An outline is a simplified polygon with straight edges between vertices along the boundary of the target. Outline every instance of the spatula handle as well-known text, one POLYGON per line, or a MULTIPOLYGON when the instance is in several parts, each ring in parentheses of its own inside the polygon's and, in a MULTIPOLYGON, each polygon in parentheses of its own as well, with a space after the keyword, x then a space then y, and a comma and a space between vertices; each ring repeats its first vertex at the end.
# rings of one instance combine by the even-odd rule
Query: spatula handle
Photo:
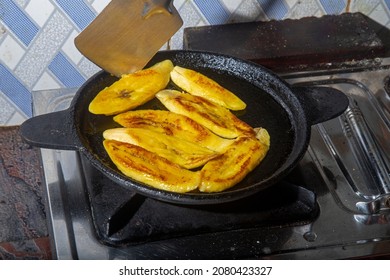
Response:
POLYGON ((146 1, 145 4, 144 9, 142 13, 142 17, 146 19, 155 14, 165 13, 172 14, 173 12, 173 0, 149 0, 151 1, 146 1))

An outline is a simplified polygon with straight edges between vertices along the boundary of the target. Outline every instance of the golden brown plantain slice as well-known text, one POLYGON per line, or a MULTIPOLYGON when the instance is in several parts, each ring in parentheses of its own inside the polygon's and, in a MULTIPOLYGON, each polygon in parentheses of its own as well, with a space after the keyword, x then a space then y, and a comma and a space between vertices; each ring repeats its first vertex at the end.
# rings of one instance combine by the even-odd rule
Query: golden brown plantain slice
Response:
POLYGON ((207 148, 213 151, 220 152, 224 151, 226 147, 232 143, 233 139, 226 139, 218 136, 197 122, 186 116, 163 110, 137 110, 133 111, 129 111, 118 115, 114 117, 114 121, 125 127, 132 128, 142 128, 172 136, 188 141, 195 142, 199 145, 207 148))
POLYGON ((138 146, 113 140, 104 140, 103 144, 109 156, 113 162, 123 174, 135 180, 156 188, 169 191, 180 193, 188 192, 197 188, 200 180, 200 175, 199 171, 195 172, 182 168, 166 159, 161 157, 138 146))
POLYGON ((264 129, 260 129, 256 137, 248 137, 244 136, 237 138, 233 144, 228 147, 224 154, 212 160, 205 164, 201 171, 201 183, 199 189, 202 192, 219 192, 227 189, 237 184, 263 160, 269 149, 269 133, 264 129))
POLYGON ((89 111, 94 114, 114 115, 137 107, 154 98, 155 94, 166 87, 170 79, 170 75, 169 74, 173 68, 173 64, 169 59, 156 64, 149 68, 145 69, 129 74, 124 75, 117 81, 108 87, 99 92, 89 105, 89 111))
POLYGON ((246 108, 246 104, 238 97, 233 93, 222 86, 213 80, 202 74, 193 70, 177 66, 176 65, 171 73, 171 80, 178 86, 185 91, 193 95, 200 96, 205 98, 220 105, 232 110, 242 110, 246 108))
POLYGON ((164 105, 169 110, 175 113, 181 114, 193 119, 195 121, 204 126, 219 136, 226 138, 235 138, 241 135, 254 135, 254 129, 247 124, 239 119, 227 109, 202 97, 180 92, 175 90, 162 90, 155 95, 164 105))
POLYGON ((115 128, 104 131, 103 135, 105 139, 111 140, 115 140, 128 143, 139 146, 164 158, 185 168, 190 169, 196 168, 201 166, 211 159, 215 158, 219 153, 200 146, 194 142, 180 139, 174 136, 142 128, 115 128))

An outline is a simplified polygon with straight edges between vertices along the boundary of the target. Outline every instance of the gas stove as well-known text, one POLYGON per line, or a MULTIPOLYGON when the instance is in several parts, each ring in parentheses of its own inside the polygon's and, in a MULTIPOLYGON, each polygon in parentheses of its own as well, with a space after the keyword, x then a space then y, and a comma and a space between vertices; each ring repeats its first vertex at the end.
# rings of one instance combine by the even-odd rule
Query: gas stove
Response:
MULTIPOLYGON (((54 256, 58 259, 335 259, 377 257, 390 254, 390 129, 390 58, 380 58, 351 65, 316 71, 296 71, 279 75, 293 85, 310 85, 334 87, 344 92, 350 98, 350 105, 343 115, 335 119, 313 126, 309 148, 297 167, 281 182, 265 191, 240 201, 214 206, 181 206, 146 198, 117 186, 93 167, 78 152, 41 149, 48 206, 48 218, 54 256), (122 194, 112 199, 112 191, 122 194)), ((53 90, 33 92, 33 106, 34 116, 67 108, 77 89, 53 90)))

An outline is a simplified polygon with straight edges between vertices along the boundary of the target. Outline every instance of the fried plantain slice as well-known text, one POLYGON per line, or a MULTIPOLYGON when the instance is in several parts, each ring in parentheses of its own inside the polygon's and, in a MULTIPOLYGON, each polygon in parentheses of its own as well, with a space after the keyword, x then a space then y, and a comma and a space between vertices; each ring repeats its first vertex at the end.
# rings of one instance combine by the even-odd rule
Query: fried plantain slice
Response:
POLYGON ((142 128, 115 128, 104 131, 103 136, 106 139, 119 141, 128 143, 139 146, 145 149, 169 160, 172 162, 177 164, 184 168, 191 169, 199 167, 203 165, 208 161, 219 155, 218 153, 198 145, 197 143, 180 139, 174 136, 142 128))
POLYGON ((181 114, 193 119, 195 121, 204 126, 219 136, 226 138, 235 138, 241 135, 255 135, 253 128, 239 119, 227 109, 202 97, 180 92, 176 90, 162 90, 155 95, 163 104, 167 109, 175 113, 181 114))
POLYGON ((165 60, 158 63, 149 68, 145 69, 129 74, 125 74, 117 81, 110 86, 105 88, 97 94, 97 95, 91 102, 89 106, 89 111, 94 114, 114 115, 137 107, 154 98, 155 94, 166 87, 170 79, 170 73, 173 68, 173 63, 169 60, 165 60))
POLYGON ((114 117, 114 121, 115 121, 124 127, 133 128, 142 128, 166 134, 167 135, 173 136, 183 140, 194 142, 201 146, 216 152, 221 152, 234 141, 233 140, 220 137, 215 134, 197 122, 186 116, 163 110, 136 110, 130 111, 118 115, 114 117))
POLYGON ((141 147, 127 143, 111 140, 103 140, 104 147, 112 161, 123 174, 135 180, 155 188, 180 193, 190 192, 198 187, 200 180, 200 171, 195 172, 185 169, 154 153, 148 151, 141 147))
POLYGON ((200 96, 205 98, 220 105, 232 110, 242 110, 246 108, 246 104, 237 96, 232 92, 222 86, 213 80, 202 74, 193 70, 185 68, 179 66, 175 66, 170 74, 171 76, 171 80, 178 86, 185 91, 193 95, 200 96))
POLYGON ((219 192, 232 187, 244 179, 246 175, 259 165, 266 155, 269 149, 270 139, 268 132, 264 129, 258 129, 257 137, 248 137, 246 136, 238 137, 233 144, 228 147, 224 154, 216 158, 209 161, 201 170, 201 183, 198 189, 202 192, 219 192))

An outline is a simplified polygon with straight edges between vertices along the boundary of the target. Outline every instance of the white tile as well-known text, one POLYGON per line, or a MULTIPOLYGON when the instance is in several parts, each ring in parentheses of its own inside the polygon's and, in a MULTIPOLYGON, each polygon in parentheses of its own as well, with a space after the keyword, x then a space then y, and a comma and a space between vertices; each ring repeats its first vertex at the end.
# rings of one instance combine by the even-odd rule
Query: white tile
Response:
POLYGON ((285 0, 285 2, 288 6, 289 8, 293 7, 296 3, 300 3, 304 4, 313 2, 313 0, 285 0))
POLYGON ((183 20, 183 25, 176 34, 174 34, 170 40, 170 48, 173 50, 178 49, 182 49, 183 47, 183 32, 185 27, 200 26, 205 25, 206 23, 201 17, 192 3, 192 2, 188 1, 183 5, 181 6, 179 12, 183 20))
POLYGON ((15 108, 10 102, 7 96, 5 96, 5 94, 0 91, 0 125, 6 125, 8 121, 11 117, 15 110, 15 108))
POLYGON ((73 63, 78 64, 83 57, 83 56, 77 49, 74 43, 74 41, 75 37, 79 34, 77 31, 73 30, 73 32, 72 32, 64 43, 61 49, 72 61, 73 63))
POLYGON ((319 9, 316 13, 311 16, 317 17, 321 17, 324 16, 324 12, 323 14, 322 10, 319 9))
POLYGON ((366 15, 369 15, 381 2, 381 0, 358 0, 356 1, 352 1, 351 4, 351 12, 360 12, 366 15))
POLYGON ((1 23, 1 19, 0 22, 0 39, 1 39, 5 36, 7 35, 7 30, 5 26, 1 23))
POLYGON ((175 0, 174 2, 173 0, 173 5, 174 5, 176 9, 179 9, 182 5, 186 4, 184 3, 189 1, 187 0, 175 0))
POLYGON ((4 63, 4 64, 12 70, 14 69, 22 58, 25 53, 25 49, 21 47, 18 42, 14 40, 11 36, 6 36, 3 42, 1 43, 0 48, 0 62, 4 63))
POLYGON ((222 1, 227 9, 231 12, 230 13, 234 12, 241 3, 241 1, 233 0, 222 0, 222 1))
POLYGON ((386 13, 385 8, 383 5, 384 4, 380 4, 374 8, 368 16, 375 21, 381 24, 382 25, 386 25, 389 21, 390 20, 389 15, 390 14, 386 13))
POLYGON ((14 111, 14 113, 11 117, 7 122, 6 125, 10 126, 15 125, 21 125, 27 118, 26 116, 22 114, 18 111, 14 111))
POLYGON ((92 6, 98 14, 99 13, 107 6, 107 4, 111 1, 109 0, 95 0, 94 2, 93 0, 92 6))
POLYGON ((44 72, 32 90, 34 91, 43 90, 54 89, 61 88, 61 85, 50 75, 46 72, 44 72))
POLYGON ((44 25, 54 10, 54 6, 51 4, 49 0, 33 0, 35 1, 30 1, 28 5, 26 6, 25 10, 36 23, 41 27, 44 25))
POLYGON ((287 15, 286 18, 296 19, 300 19, 300 18, 313 16, 322 11, 318 3, 314 1, 298 1, 295 6, 292 6, 289 10, 287 15))
POLYGON ((84 77, 88 78, 90 77, 102 69, 97 66, 86 58, 83 58, 79 64, 78 67, 84 76, 84 77))
POLYGON ((266 18, 266 16, 262 10, 258 2, 253 0, 251 1, 243 1, 230 17, 229 20, 230 23, 237 22, 245 22, 259 20, 266 18))

